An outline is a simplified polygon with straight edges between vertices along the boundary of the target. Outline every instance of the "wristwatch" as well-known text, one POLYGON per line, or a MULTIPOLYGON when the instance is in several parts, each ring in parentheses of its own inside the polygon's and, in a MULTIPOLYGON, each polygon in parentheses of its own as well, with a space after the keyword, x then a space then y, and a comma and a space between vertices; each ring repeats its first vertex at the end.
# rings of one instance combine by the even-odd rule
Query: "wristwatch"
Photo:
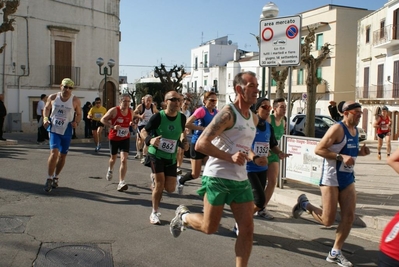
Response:
POLYGON ((337 155, 336 153, 336 160, 339 161, 343 161, 343 159, 342 155, 338 153, 337 155))

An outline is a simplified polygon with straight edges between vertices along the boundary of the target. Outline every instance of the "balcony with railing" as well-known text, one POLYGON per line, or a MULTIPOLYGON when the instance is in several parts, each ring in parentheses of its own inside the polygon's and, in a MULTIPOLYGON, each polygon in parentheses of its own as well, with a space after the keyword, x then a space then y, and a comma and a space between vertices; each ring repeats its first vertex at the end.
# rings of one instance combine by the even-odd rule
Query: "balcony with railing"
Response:
POLYGON ((358 87, 356 90, 356 99, 361 100, 399 100, 399 85, 397 82, 396 84, 392 83, 392 84, 377 85, 373 85, 366 87, 358 87))
POLYGON ((50 85, 55 86, 56 86, 60 85, 62 80, 65 78, 71 78, 74 82, 76 87, 80 85, 80 67, 68 66, 50 65, 50 85))
POLYGON ((399 34, 398 29, 399 31, 399 25, 389 25, 382 28, 373 32, 373 46, 376 48, 389 48, 391 47, 399 44, 399 34))

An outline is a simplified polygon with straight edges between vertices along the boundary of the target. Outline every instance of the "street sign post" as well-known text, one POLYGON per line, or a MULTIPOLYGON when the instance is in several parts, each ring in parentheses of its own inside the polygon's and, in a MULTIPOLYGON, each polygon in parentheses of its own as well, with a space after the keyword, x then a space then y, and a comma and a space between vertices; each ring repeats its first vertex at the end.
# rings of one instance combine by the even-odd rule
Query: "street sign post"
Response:
POLYGON ((296 16, 284 17, 272 19, 264 19, 260 21, 260 44, 259 49, 260 53, 259 58, 259 62, 260 66, 264 67, 287 66, 295 66, 300 64, 301 50, 301 16, 297 15, 296 16))

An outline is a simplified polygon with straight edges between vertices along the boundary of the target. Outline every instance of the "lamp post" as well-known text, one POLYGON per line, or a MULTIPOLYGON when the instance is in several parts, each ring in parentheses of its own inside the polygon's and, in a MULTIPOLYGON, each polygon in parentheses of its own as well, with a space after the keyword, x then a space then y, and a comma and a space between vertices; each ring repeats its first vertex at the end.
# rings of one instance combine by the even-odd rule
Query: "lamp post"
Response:
MULTIPOLYGON (((278 16, 279 10, 279 9, 276 4, 272 3, 274 2, 269 2, 262 8, 262 12, 260 16, 260 19, 271 19, 278 16)), ((262 97, 268 97, 265 93, 265 76, 266 68, 262 66, 262 97)), ((268 67, 268 92, 270 98, 271 86, 271 69, 272 68, 268 67)))
POLYGON ((109 59, 108 63, 107 64, 108 66, 104 66, 103 71, 101 69, 102 65, 103 67, 104 62, 103 58, 99 57, 96 61, 96 63, 99 67, 99 73, 100 75, 104 75, 104 100, 105 104, 104 106, 108 109, 107 87, 107 77, 112 75, 112 69, 115 65, 115 61, 113 59, 109 59), (109 71, 108 73, 108 68, 109 66, 109 71))

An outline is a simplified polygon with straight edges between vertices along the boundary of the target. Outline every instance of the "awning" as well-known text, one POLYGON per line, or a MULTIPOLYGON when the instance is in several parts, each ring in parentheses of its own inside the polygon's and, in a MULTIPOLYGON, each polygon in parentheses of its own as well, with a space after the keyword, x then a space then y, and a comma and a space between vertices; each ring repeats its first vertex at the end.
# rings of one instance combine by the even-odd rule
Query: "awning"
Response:
POLYGON ((389 108, 387 109, 391 112, 393 112, 398 111, 399 113, 399 106, 384 105, 389 108))

